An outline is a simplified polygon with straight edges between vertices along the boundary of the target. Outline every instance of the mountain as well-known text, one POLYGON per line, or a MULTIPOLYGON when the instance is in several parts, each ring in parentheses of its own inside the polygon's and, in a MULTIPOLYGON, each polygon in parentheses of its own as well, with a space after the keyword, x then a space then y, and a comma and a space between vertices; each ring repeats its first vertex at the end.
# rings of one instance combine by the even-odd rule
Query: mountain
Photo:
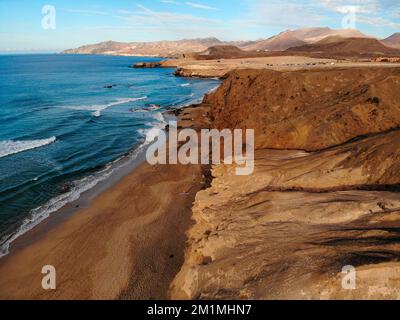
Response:
POLYGON ((108 42, 103 42, 96 44, 82 46, 76 49, 72 49, 66 50, 62 53, 75 54, 106 54, 110 52, 118 52, 127 48, 128 44, 126 43, 111 41, 106 41, 108 42))
POLYGON ((278 51, 283 51, 289 48, 301 46, 310 43, 314 43, 319 41, 327 37, 334 36, 339 36, 344 38, 353 37, 368 37, 356 29, 344 29, 336 30, 325 27, 326 28, 306 28, 294 30, 288 30, 270 38, 263 40, 256 41, 242 48, 248 50, 278 51))
POLYGON ((400 50, 400 33, 394 33, 394 34, 385 39, 381 40, 381 42, 385 44, 385 45, 390 47, 399 48, 400 50))
POLYGON ((244 58, 261 57, 267 54, 264 52, 250 51, 246 51, 241 49, 236 46, 232 45, 216 45, 218 46, 213 46, 202 52, 185 54, 186 58, 192 58, 198 60, 204 60, 227 59, 235 59, 244 58))
POLYGON ((201 39, 187 39, 175 41, 140 42, 134 42, 128 43, 109 41, 80 47, 76 49, 65 50, 63 53, 70 54, 98 54, 121 55, 135 55, 142 56, 140 55, 153 56, 170 56, 179 55, 188 52, 198 52, 203 51, 212 46, 222 44, 222 42, 215 38, 205 38, 201 39))
POLYGON ((287 31, 268 39, 264 40, 257 41, 243 48, 246 50, 272 51, 283 51, 289 48, 303 45, 308 44, 294 36, 292 32, 287 31))
POLYGON ((291 54, 297 54, 302 55, 302 54, 325 58, 371 58, 381 56, 400 56, 400 50, 386 46, 378 40, 373 38, 345 38, 338 36, 334 36, 323 39, 316 43, 288 49, 285 51, 291 54))
POLYGON ((355 29, 332 29, 325 27, 327 28, 308 28, 298 29, 293 31, 293 35, 299 39, 304 41, 308 43, 314 43, 319 41, 327 37, 334 36, 339 36, 345 38, 355 37, 360 38, 368 38, 368 36, 355 29))
POLYGON ((235 46, 247 51, 283 51, 289 48, 296 47, 300 47, 309 44, 315 43, 325 38, 334 36, 345 38, 366 38, 368 37, 357 30, 351 29, 346 29, 336 30, 328 28, 303 28, 305 29, 288 30, 270 38, 254 41, 247 41, 225 42, 213 37, 208 38, 188 39, 173 41, 141 42, 128 42, 130 43, 110 41, 94 44, 82 46, 76 49, 65 50, 63 53, 69 54, 95 54, 145 56, 180 56, 186 53, 206 51, 210 47, 218 46, 222 45, 227 46, 235 46))

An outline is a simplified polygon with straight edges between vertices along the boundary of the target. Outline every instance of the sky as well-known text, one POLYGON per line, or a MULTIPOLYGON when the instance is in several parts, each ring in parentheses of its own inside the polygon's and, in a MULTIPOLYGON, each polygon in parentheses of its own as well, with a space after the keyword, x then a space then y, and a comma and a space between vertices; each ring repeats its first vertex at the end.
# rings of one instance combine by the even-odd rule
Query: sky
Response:
POLYGON ((109 40, 129 42, 140 41, 175 40, 193 38, 216 37, 222 40, 253 40, 270 37, 284 30, 308 27, 326 26, 336 29, 354 27, 367 34, 380 38, 384 38, 396 32, 400 32, 400 0, 243 0, 58 0, 0 0, 0 52, 14 52, 57 51, 109 40))

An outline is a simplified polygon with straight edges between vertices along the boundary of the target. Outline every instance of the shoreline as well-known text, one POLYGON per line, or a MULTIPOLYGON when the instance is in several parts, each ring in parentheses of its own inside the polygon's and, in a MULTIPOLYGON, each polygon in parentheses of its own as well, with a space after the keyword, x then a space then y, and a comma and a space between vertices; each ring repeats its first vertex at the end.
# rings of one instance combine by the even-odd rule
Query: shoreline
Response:
MULTIPOLYGON (((161 167, 148 165, 145 160, 145 154, 149 143, 144 143, 117 159, 104 167, 113 171, 104 180, 100 180, 96 185, 82 192, 77 199, 68 202, 33 225, 27 230, 19 234, 20 230, 12 237, 7 252, 0 259, 0 274, 7 274, 7 278, 0 276, 0 299, 73 299, 78 298, 101 299, 163 299, 167 298, 168 288, 183 262, 187 231, 191 220, 191 207, 195 195, 203 186, 203 167, 199 165, 184 166, 176 165, 163 171, 161 167), (125 280, 111 296, 108 291, 88 296, 88 288, 84 289, 51 293, 41 289, 41 268, 35 268, 32 264, 36 256, 44 252, 46 256, 50 256, 61 262, 54 253, 48 250, 53 246, 52 237, 75 241, 71 234, 80 226, 84 227, 84 215, 100 216, 104 205, 102 198, 112 199, 112 193, 126 191, 138 176, 146 180, 156 180, 155 183, 173 185, 177 179, 181 178, 184 171, 193 177, 193 181, 182 180, 183 191, 179 195, 171 194, 153 200, 163 202, 168 198, 175 200, 170 204, 166 203, 160 204, 160 210, 169 216, 175 216, 175 221, 182 224, 178 233, 173 227, 164 237, 177 238, 168 251, 178 247, 178 253, 172 253, 167 256, 175 261, 170 268, 158 263, 160 259, 155 259, 161 272, 169 275, 168 281, 161 279, 164 289, 160 291, 160 282, 140 289, 141 293, 147 292, 147 298, 135 295, 133 283, 138 278, 133 275, 125 280), (19 281, 24 281, 25 275, 30 279, 37 279, 36 285, 21 292, 9 289, 23 287, 22 283, 18 285, 19 281), (156 176, 159 177, 165 174, 169 177, 158 182, 156 176), (188 199, 181 200, 182 194, 188 199)), ((183 110, 197 104, 193 100, 191 103, 163 111, 164 124, 173 119, 178 121, 181 126, 193 126, 189 121, 178 119, 183 110)), ((142 198, 133 196, 130 201, 134 203, 142 201, 145 207, 150 210, 148 214, 153 214, 149 208, 154 204, 143 194, 142 198)), ((146 258, 146 250, 142 250, 140 261, 155 262, 146 258)), ((131 274, 134 262, 125 267, 125 272, 131 274)), ((157 235, 163 233, 155 229, 151 241, 156 241, 157 235)), ((160 246, 155 246, 149 250, 156 251, 165 247, 164 243, 160 246)), ((146 181, 141 184, 151 189, 152 184, 146 181)), ((59 251, 68 251, 69 256, 75 253, 67 250, 67 246, 59 251)), ((217 89, 214 88, 204 93, 203 98, 209 93, 217 89)), ((80 261, 75 261, 70 267, 79 265, 80 261)), ((159 229, 165 230, 165 225, 158 225, 159 229)), ((125 241, 128 247, 132 247, 130 241, 125 241)), ((144 270, 143 266, 136 264, 139 269, 144 270)), ((160 211, 158 218, 163 218, 160 211)), ((80 277, 76 273, 75 280, 80 277)), ((124 196, 129 199, 129 194, 124 196)), ((95 232, 94 228, 88 228, 95 232)), ((141 219, 139 214, 136 218, 141 219)))
MULTIPOLYGON (((76 199, 72 199, 74 194, 69 194, 66 199, 59 200, 60 203, 54 203, 54 205, 62 205, 57 209, 48 211, 44 208, 55 199, 59 197, 65 196, 72 191, 57 195, 38 207, 31 210, 29 214, 34 215, 33 212, 37 211, 36 217, 29 217, 31 220, 26 224, 24 219, 15 233, 10 236, 8 240, 2 243, 2 247, 6 247, 7 252, 0 256, 0 261, 6 257, 17 248, 21 246, 20 242, 21 238, 29 238, 29 233, 43 224, 59 216, 67 217, 90 205, 90 201, 103 192, 110 188, 144 162, 146 149, 149 143, 144 140, 144 142, 133 148, 128 152, 120 156, 113 161, 105 164, 103 168, 85 177, 74 180, 74 183, 78 183, 87 178, 92 178, 97 181, 94 186, 88 187, 88 189, 82 191, 78 189, 79 194, 76 199)), ((55 223, 53 220, 51 224, 55 223)))
POLYGON ((96 185, 80 194, 78 199, 68 202, 59 209, 53 212, 49 213, 49 216, 39 221, 26 231, 16 236, 14 240, 10 242, 8 252, 0 258, 0 263, 9 256, 28 246, 34 241, 50 231, 52 227, 56 226, 82 210, 89 207, 94 199, 109 189, 144 163, 145 153, 146 149, 139 150, 141 148, 133 149, 132 153, 138 152, 133 159, 123 159, 129 156, 129 153, 123 156, 119 159, 127 161, 114 168, 112 174, 104 180, 99 181, 96 185))
MULTIPOLYGON (((42 211, 47 204, 51 202, 56 198, 65 195, 63 194, 57 195, 33 210, 29 212, 38 211, 37 218, 25 225, 25 219, 15 233, 9 236, 8 240, 1 244, 1 248, 5 247, 8 252, 0 253, 0 262, 17 249, 26 246, 30 238, 37 233, 37 229, 41 230, 39 234, 49 230, 40 225, 48 224, 54 226, 58 221, 63 220, 79 211, 83 208, 87 208, 90 204, 90 201, 100 194, 106 191, 138 167, 145 162, 145 155, 147 148, 153 141, 147 143, 147 132, 143 142, 118 158, 104 165, 104 168, 84 178, 91 177, 95 177, 102 174, 108 176, 104 177, 100 176, 95 185, 79 193, 78 198, 74 200, 66 199, 61 202, 65 202, 62 206, 48 213, 42 211), (48 216, 41 217, 43 213, 48 216)), ((167 108, 161 112, 163 119, 158 126, 153 127, 164 131, 169 120, 178 120, 174 111, 178 110, 182 110, 191 106, 200 104, 206 95, 216 90, 221 83, 220 81, 217 86, 204 93, 200 100, 192 100, 186 104, 167 108)), ((81 178, 73 181, 80 182, 81 178)))
POLYGON ((79 199, 52 214, 32 229, 15 240, 9 254, 0 259, 0 299, 168 299, 169 286, 183 263, 186 240, 186 233, 191 223, 191 207, 196 193, 204 187, 203 167, 199 165, 161 165, 151 166, 144 161, 144 150, 134 162, 119 172, 97 186, 81 195, 79 199), (49 264, 55 266, 57 273, 57 290, 44 291, 41 287, 41 267, 49 264))

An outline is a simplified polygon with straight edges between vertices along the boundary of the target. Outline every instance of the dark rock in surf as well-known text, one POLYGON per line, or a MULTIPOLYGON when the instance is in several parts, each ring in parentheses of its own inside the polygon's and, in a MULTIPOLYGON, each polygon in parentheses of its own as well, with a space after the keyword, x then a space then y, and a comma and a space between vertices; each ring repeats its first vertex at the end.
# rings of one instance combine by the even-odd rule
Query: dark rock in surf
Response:
POLYGON ((131 66, 130 68, 156 68, 161 67, 161 63, 159 62, 139 62, 141 63, 137 63, 131 66))

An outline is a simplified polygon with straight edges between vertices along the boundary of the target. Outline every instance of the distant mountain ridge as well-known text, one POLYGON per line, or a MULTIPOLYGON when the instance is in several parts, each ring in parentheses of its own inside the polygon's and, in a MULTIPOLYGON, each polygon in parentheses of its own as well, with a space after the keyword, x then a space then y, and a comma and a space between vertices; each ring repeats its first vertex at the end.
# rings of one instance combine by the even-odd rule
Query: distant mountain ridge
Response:
POLYGON ((384 44, 391 47, 398 48, 400 49, 400 32, 396 33, 395 33, 387 38, 381 40, 384 44))
POLYGON ((298 55, 304 54, 322 58, 373 58, 381 56, 394 57, 400 57, 400 49, 389 47, 380 41, 374 38, 345 38, 338 36, 332 36, 323 39, 315 43, 298 47, 288 48, 285 52, 298 55))
MULTIPOLYGON (((302 47, 313 44, 325 39, 334 37, 341 38, 351 38, 376 39, 368 36, 355 29, 341 29, 337 30, 324 27, 317 27, 315 28, 306 28, 294 30, 287 30, 267 39, 262 39, 255 41, 234 41, 230 42, 222 41, 214 37, 191 39, 186 39, 174 41, 138 42, 122 42, 108 41, 95 44, 87 45, 74 49, 66 50, 62 53, 71 54, 95 54, 116 55, 139 56, 156 56, 175 57, 194 52, 199 53, 207 51, 209 47, 222 46, 235 46, 246 51, 284 51, 291 48, 302 47)), ((400 32, 386 39, 382 40, 381 44, 388 46, 400 48, 400 32)))
POLYGON ((109 41, 96 44, 82 46, 76 49, 65 50, 63 53, 70 54, 98 54, 121 55, 131 55, 164 56, 170 56, 182 54, 186 52, 198 52, 206 50, 209 47, 223 44, 223 42, 216 38, 204 38, 200 39, 186 39, 175 41, 138 42, 132 42, 128 43, 109 41))
POLYGON ((283 51, 290 48, 317 42, 327 37, 334 36, 338 36, 346 38, 349 37, 356 37, 367 38, 368 36, 355 29, 346 29, 336 30, 325 27, 317 28, 306 28, 294 30, 287 30, 267 39, 258 41, 244 47, 243 49, 248 50, 277 51, 283 51))

